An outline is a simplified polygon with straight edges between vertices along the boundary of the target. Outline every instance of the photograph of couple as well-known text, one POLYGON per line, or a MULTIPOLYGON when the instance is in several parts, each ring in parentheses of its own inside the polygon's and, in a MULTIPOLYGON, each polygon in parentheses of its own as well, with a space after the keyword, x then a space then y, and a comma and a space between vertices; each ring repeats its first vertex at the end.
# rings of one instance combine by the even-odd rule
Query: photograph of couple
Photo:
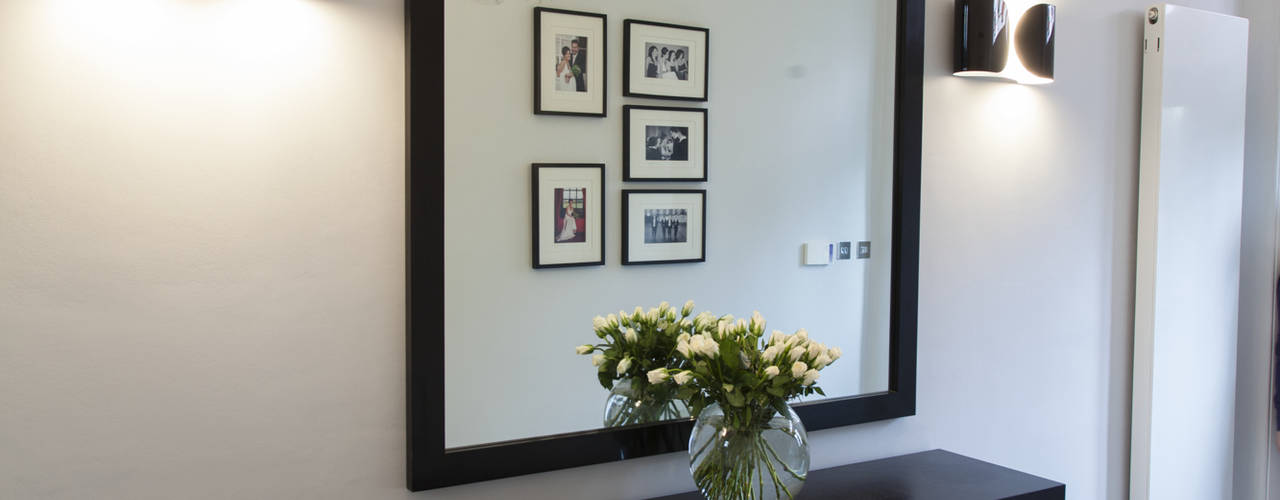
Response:
POLYGON ((644 216, 645 227, 644 236, 645 244, 666 243, 687 243, 687 209, 644 209, 644 216))
POLYGON ((556 203, 560 208, 557 212, 555 227, 557 231, 554 239, 554 243, 581 243, 586 241, 585 229, 586 223, 584 209, 586 188, 555 188, 556 203))
POLYGON ((688 81, 688 59, 689 49, 685 46, 672 45, 655 43, 645 43, 646 63, 645 78, 670 79, 688 81))
POLYGON ((652 161, 656 160, 671 161, 688 161, 688 140, 689 132, 688 127, 646 126, 646 144, 645 159, 652 161))
POLYGON ((555 90, 563 92, 587 92, 587 38, 583 36, 557 34, 555 46, 559 52, 555 69, 555 90))

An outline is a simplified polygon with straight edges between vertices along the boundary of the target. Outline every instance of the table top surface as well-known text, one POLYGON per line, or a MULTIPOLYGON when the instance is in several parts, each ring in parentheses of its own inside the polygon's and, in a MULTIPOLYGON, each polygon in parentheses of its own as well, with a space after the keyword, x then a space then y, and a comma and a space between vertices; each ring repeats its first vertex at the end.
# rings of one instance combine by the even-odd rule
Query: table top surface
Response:
MULTIPOLYGON (((813 471, 812 470, 795 500, 842 499, 893 500, 983 500, 1006 499, 1031 500, 1060 500, 1065 498, 1065 485, 1043 478, 943 450, 934 450, 813 471)), ((659 498, 654 500, 697 500, 703 498, 697 491, 659 498)))

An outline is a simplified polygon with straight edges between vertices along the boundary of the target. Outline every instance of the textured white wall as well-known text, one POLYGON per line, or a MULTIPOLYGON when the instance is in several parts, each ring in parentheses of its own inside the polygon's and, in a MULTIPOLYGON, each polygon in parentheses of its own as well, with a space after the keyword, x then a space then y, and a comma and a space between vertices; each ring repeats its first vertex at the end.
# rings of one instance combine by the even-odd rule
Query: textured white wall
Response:
MULTIPOLYGON (((166 7, 179 20, 141 16, 165 2, 1 2, 0 8, 0 254, 0 498, 634 498, 691 488, 684 457, 675 454, 412 494, 403 489, 403 268, 402 45, 399 2, 274 2, 278 15, 203 18, 219 5, 166 7), (123 64, 143 55, 163 58, 148 66, 123 64)), ((929 0, 926 56, 919 416, 813 433, 815 467, 942 447, 1066 482, 1071 499, 1123 498, 1127 491, 1128 400, 1132 295, 1142 1, 1070 0, 1059 2, 1058 81, 1048 87, 1030 88, 950 78, 951 0, 929 0)), ((1186 5, 1233 13, 1235 2, 1203 0, 1186 5)))

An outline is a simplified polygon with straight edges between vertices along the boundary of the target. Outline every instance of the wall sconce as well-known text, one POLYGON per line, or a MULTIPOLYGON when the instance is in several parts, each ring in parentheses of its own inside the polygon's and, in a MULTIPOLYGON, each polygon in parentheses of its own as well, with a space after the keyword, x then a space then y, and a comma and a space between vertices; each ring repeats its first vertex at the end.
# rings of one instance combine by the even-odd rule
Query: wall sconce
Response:
POLYGON ((965 77, 990 78, 1026 84, 1045 84, 1054 81, 1055 5, 1035 4, 1016 18, 1010 15, 1005 0, 955 0, 955 47, 953 75, 965 77))

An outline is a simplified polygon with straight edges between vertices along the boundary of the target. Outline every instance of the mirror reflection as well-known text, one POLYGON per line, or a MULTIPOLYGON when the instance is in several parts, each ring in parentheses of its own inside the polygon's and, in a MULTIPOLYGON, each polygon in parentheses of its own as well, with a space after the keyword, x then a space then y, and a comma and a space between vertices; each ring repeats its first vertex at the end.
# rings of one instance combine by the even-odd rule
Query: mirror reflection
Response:
MULTIPOLYGON (((598 352, 579 353, 578 346, 600 344, 593 318, 648 312, 666 301, 675 324, 705 311, 749 320, 755 310, 788 336, 802 329, 843 354, 820 373, 825 396, 809 395, 803 402, 873 393, 888 389, 895 40, 895 1, 839 0, 787 3, 756 0, 556 1, 554 8, 608 16, 550 16, 544 10, 536 36, 534 7, 526 1, 448 0, 445 6, 445 389, 446 447, 455 448, 688 417, 689 407, 661 390, 677 391, 675 384, 647 384, 648 379, 607 377, 591 362, 598 352), (687 300, 695 301, 690 315, 680 314, 687 300), (634 48, 623 43, 629 28, 634 48)), ((676 349, 676 337, 655 349, 676 349)))

